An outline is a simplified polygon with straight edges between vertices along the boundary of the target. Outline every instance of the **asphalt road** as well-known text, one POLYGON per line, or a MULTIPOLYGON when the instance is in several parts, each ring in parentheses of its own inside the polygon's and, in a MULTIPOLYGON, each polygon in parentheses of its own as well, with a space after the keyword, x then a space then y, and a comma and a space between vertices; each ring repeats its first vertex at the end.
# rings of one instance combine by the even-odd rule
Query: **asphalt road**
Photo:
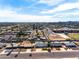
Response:
POLYGON ((15 55, 16 54, 12 54, 8 56, 4 55, 0 55, 0 59, 60 59, 67 58, 68 59, 69 58, 74 59, 72 58, 77 59, 79 59, 79 51, 75 51, 77 52, 73 51, 73 52, 58 52, 46 53, 32 53, 32 56, 30 58, 29 53, 23 54, 19 54, 19 56, 18 57, 14 57, 15 55))

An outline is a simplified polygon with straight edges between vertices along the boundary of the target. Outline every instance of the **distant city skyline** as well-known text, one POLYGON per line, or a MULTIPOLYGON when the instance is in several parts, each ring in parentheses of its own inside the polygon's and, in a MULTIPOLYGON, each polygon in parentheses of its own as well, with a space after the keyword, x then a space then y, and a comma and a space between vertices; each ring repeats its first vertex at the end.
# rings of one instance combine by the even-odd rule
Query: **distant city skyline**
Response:
POLYGON ((59 22, 66 21, 79 21, 79 0, 0 0, 0 22, 58 22, 61 21, 59 22))

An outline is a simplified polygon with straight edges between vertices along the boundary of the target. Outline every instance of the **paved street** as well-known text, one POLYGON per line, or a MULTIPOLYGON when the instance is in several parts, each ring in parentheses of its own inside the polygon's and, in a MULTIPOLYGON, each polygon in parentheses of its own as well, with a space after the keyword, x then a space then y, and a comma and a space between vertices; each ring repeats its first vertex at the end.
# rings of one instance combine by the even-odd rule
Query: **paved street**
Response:
POLYGON ((24 54, 20 54, 17 58, 13 57, 16 55, 14 54, 12 54, 9 56, 4 55, 0 55, 0 59, 67 59, 65 58, 69 59, 67 58, 75 59, 79 59, 78 56, 79 58, 79 51, 73 51, 71 52, 58 52, 46 53, 33 53, 31 57, 30 58, 29 53, 24 54))

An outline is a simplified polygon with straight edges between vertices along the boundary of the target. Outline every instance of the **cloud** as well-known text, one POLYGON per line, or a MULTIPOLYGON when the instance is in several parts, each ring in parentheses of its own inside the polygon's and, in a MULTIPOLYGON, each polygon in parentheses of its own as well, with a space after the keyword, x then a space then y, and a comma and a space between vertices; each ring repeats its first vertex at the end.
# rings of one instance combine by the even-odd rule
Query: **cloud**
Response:
POLYGON ((23 14, 19 14, 15 11, 9 10, 5 9, 7 10, 0 10, 0 21, 13 22, 48 22, 52 20, 52 17, 50 16, 45 16, 33 15, 23 14))
POLYGON ((68 3, 62 4, 53 9, 45 11, 40 12, 42 13, 46 13, 51 14, 58 12, 64 11, 76 8, 79 9, 79 2, 77 3, 68 3))
POLYGON ((50 5, 55 5, 59 3, 65 1, 63 0, 39 0, 39 3, 44 3, 50 5))
MULTIPOLYGON (((45 16, 33 15, 23 14, 19 14, 15 11, 4 9, 6 10, 0 10, 0 22, 52 22, 65 21, 71 21, 79 20, 78 17, 68 18, 70 17, 59 17, 51 16, 47 16, 43 15, 45 16), (76 20, 74 20, 74 19, 75 19, 76 20)), ((56 16, 60 15, 61 14, 57 14, 56 16)), ((61 16, 65 14, 64 13, 62 14, 61 15, 61 16)))
MULTIPOLYGON (((64 0, 41 0, 35 1, 37 0, 32 0, 33 1, 35 2, 31 3, 33 2, 30 3, 31 0, 26 0, 20 0, 20 3, 19 0, 16 1, 12 0, 15 2, 10 1, 12 2, 7 2, 8 5, 4 4, 4 7, 2 4, 0 7, 0 22, 51 22, 66 21, 73 21, 78 20, 79 22, 79 2, 67 2, 63 3, 64 0), (71 9, 75 9, 74 10, 77 9, 77 11, 72 12, 74 11, 71 9), (28 1, 29 1, 29 5, 28 2, 28 1), (51 8, 52 6, 52 10, 51 8), (24 3, 26 4, 23 4, 24 3), (68 11, 69 10, 71 11, 68 11)), ((6 2, 5 0, 4 2, 6 2)))

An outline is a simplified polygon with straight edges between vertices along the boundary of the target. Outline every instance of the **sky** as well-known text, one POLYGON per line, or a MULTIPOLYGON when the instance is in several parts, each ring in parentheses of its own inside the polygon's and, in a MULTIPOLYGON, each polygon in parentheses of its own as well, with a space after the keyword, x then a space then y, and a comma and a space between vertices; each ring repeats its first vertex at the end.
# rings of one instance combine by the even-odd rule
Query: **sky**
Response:
POLYGON ((79 21, 79 0, 0 0, 0 22, 56 22, 71 21, 79 21))

